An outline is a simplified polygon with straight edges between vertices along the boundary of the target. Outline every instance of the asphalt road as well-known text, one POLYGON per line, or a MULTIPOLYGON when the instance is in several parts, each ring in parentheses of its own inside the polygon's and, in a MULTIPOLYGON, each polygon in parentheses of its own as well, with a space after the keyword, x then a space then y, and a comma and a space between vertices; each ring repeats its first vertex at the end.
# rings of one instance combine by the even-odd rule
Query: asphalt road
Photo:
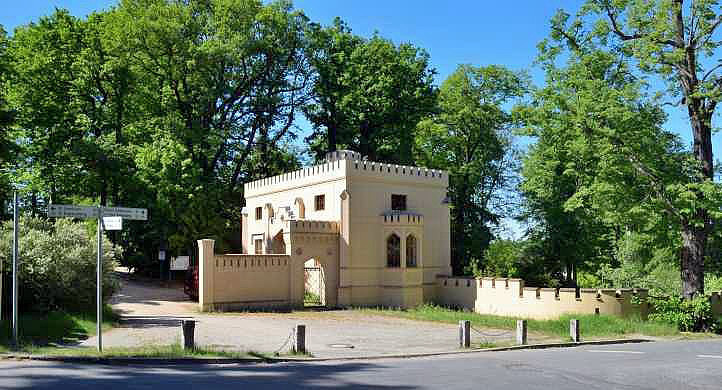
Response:
POLYGON ((311 363, 240 365, 191 365, 158 367, 138 366, 79 365, 67 363, 0 361, 0 388, 5 389, 194 389, 273 389, 334 387, 414 389, 585 389, 722 389, 722 341, 712 340, 577 347, 573 348, 480 353, 427 358, 311 363))

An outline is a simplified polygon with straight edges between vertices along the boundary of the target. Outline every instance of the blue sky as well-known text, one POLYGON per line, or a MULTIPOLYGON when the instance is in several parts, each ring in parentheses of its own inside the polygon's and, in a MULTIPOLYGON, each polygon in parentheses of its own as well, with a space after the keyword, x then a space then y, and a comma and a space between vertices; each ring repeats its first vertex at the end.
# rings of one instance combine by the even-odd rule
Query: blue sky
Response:
MULTIPOLYGON (((437 83, 441 82, 460 64, 467 63, 477 65, 500 64, 516 70, 528 69, 537 85, 543 83, 543 75, 531 65, 537 53, 536 44, 548 35, 549 19, 560 7, 573 14, 584 0, 560 0, 550 1, 530 0, 490 1, 468 0, 444 1, 400 0, 296 0, 293 5, 304 10, 311 20, 328 25, 336 15, 342 17, 358 35, 369 36, 376 31, 397 43, 409 42, 430 52, 432 64, 438 70, 437 83)), ((28 23, 53 12, 55 7, 69 9, 75 16, 84 16, 93 11, 104 9, 117 3, 113 0, 0 0, 4 4, 0 22, 9 33, 17 26, 28 23)), ((690 140, 689 126, 684 111, 670 107, 668 128, 679 133, 686 140, 690 140)), ((714 136, 714 149, 719 153, 722 146, 722 133, 714 136)), ((308 123, 300 123, 301 128, 306 127, 308 123)))
MULTIPOLYGON (((438 71, 437 82, 441 83, 458 65, 466 63, 476 65, 500 64, 515 70, 528 69, 535 83, 540 86, 544 78, 539 70, 533 68, 532 63, 537 54, 536 45, 548 35, 549 21, 558 8, 562 8, 571 13, 575 13, 584 0, 515 0, 501 1, 467 0, 445 1, 409 0, 295 0, 296 8, 303 9, 312 21, 328 24, 338 15, 345 20, 355 33, 369 37, 375 32, 398 43, 409 42, 428 51, 433 65, 438 71)), ((51 14, 56 7, 69 9, 73 15, 84 16, 93 11, 105 9, 116 4, 115 0, 0 0, 3 4, 0 22, 10 34, 15 27, 37 20, 41 16, 51 14)), ((687 142, 691 142, 689 125, 684 112, 675 108, 669 108, 668 129, 679 133, 687 142)), ((513 221, 507 221, 507 235, 518 236, 521 228, 513 221)), ((716 134, 713 140, 715 153, 722 153, 722 134, 716 134)), ((304 133, 311 128, 306 121, 300 121, 299 126, 304 133)))

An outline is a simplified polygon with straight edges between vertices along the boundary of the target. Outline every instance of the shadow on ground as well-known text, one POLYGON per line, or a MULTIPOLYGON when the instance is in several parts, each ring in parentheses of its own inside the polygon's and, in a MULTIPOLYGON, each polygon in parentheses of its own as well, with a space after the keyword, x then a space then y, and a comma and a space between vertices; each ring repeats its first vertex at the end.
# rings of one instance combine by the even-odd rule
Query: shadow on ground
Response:
POLYGON ((294 388, 303 389, 317 388, 322 385, 333 387, 356 387, 368 389, 411 389, 416 388, 411 386, 393 386, 371 385, 340 377, 347 373, 362 373, 361 378, 373 376, 373 372, 387 369, 384 365, 365 363, 350 363, 326 365, 274 364, 213 366, 209 365, 186 365, 159 367, 148 367, 128 366, 124 367, 97 365, 92 366, 61 363, 47 363, 30 367, 23 363, 18 363, 13 365, 4 365, 0 378, 0 387, 22 389, 55 389, 61 387, 73 389, 77 388, 128 389, 138 388, 167 389, 193 388, 198 389, 236 388, 241 389, 249 388, 282 389, 294 388), (12 375, 21 370, 22 376, 12 375))

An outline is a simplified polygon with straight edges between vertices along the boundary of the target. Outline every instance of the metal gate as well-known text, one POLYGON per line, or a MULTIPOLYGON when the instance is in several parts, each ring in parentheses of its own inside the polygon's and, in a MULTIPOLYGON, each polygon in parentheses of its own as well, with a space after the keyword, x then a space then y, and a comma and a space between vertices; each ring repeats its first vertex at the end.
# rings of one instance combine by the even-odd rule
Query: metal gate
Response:
POLYGON ((322 267, 304 267, 304 306, 323 306, 324 303, 322 298, 324 291, 322 267))

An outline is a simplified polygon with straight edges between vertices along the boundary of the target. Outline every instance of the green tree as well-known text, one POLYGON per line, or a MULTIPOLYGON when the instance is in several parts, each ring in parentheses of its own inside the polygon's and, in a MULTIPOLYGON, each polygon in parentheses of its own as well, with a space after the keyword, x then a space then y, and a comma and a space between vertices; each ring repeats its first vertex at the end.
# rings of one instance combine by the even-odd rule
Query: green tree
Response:
MULTIPOLYGON (((648 250, 634 253, 640 270, 661 260, 660 255, 679 245, 679 238, 669 234, 682 228, 685 213, 697 200, 694 195, 696 164, 678 137, 662 128, 667 116, 653 98, 645 94, 644 82, 634 75, 627 63, 611 52, 589 48, 584 51, 572 52, 564 68, 557 67, 555 53, 543 52, 541 59, 547 74, 547 85, 535 93, 531 111, 527 112, 530 134, 539 138, 524 162, 522 187, 530 214, 538 217, 533 229, 543 244, 542 256, 560 261, 560 271, 565 271, 569 282, 569 275, 575 276, 578 267, 594 270, 607 263, 615 267, 629 263, 631 257, 625 254, 630 237, 644 237, 648 250)), ((707 204, 700 202, 696 206, 719 210, 719 187, 706 188, 707 204)))
POLYGON ((507 190, 511 189, 515 156, 512 148, 511 129, 514 121, 507 106, 524 95, 527 87, 526 76, 498 66, 478 67, 462 65, 445 80, 440 89, 438 108, 438 113, 419 123, 416 138, 417 161, 428 167, 447 170, 449 174, 449 193, 452 205, 452 267, 455 274, 463 274, 470 263, 481 260, 482 253, 488 246, 493 237, 490 225, 497 224, 502 216, 507 190))
POLYGON ((415 127, 418 122, 433 111, 437 92, 433 84, 434 70, 430 67, 428 53, 407 43, 397 45, 375 34, 371 39, 363 39, 353 35, 348 27, 337 18, 331 27, 326 28, 314 27, 310 36, 310 54, 315 76, 313 90, 313 100, 305 107, 305 114, 316 130, 308 139, 317 159, 340 146, 358 151, 370 160, 411 164, 413 160, 412 151, 415 127))
POLYGON ((9 68, 7 50, 8 41, 2 25, 0 25, 0 205, 5 204, 5 200, 9 200, 11 190, 8 170, 12 161, 15 157, 16 148, 11 136, 10 128, 13 122, 13 116, 6 99, 8 76, 9 68))
POLYGON ((337 150, 339 143, 345 146, 349 144, 349 129, 351 125, 342 107, 342 102, 350 87, 346 81, 344 74, 350 67, 351 55, 355 49, 363 43, 363 39, 353 34, 350 29, 338 16, 334 21, 332 26, 325 28, 317 24, 310 24, 308 37, 309 43, 309 60, 315 74, 313 82, 312 93, 313 98, 303 109, 304 114, 314 127, 314 132, 307 138, 318 159, 325 157, 325 153, 337 150))
MULTIPOLYGON (((564 45, 577 55, 585 55, 595 48, 603 48, 618 55, 620 60, 630 65, 629 71, 640 77, 648 76, 665 81, 667 88, 663 90, 673 101, 685 106, 691 129, 692 149, 689 153, 693 160, 692 171, 686 173, 690 180, 673 188, 666 187, 663 180, 638 162, 633 163, 641 175, 645 175, 652 185, 653 192, 664 203, 666 212, 672 214, 679 224, 681 241, 680 264, 684 298, 689 299, 704 292, 704 262, 716 212, 714 206, 718 184, 714 182, 714 160, 711 139, 713 118, 721 93, 722 83, 716 56, 720 43, 715 34, 722 21, 717 0, 686 1, 682 0, 621 0, 588 0, 577 17, 571 20, 567 13, 560 11, 552 21, 552 39, 564 45)), ((560 52, 560 47, 546 46, 550 52, 560 52)), ((621 139, 628 144, 634 140, 621 139)))

